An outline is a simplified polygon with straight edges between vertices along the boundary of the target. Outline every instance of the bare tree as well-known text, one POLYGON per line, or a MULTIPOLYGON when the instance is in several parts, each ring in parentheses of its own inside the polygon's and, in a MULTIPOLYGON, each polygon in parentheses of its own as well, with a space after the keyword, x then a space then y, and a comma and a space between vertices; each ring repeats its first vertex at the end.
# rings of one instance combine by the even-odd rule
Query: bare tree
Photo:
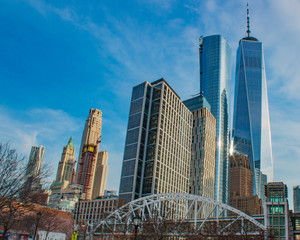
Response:
POLYGON ((139 231, 135 232, 134 229, 133 222, 126 224, 119 225, 114 228, 113 226, 109 227, 104 227, 101 234, 98 234, 99 237, 110 236, 115 238, 113 239, 138 239, 143 240, 147 239, 156 240, 174 239, 199 240, 209 239, 222 240, 236 240, 240 239, 247 240, 254 240, 275 239, 271 230, 265 231, 252 224, 252 223, 245 220, 243 221, 239 220, 235 221, 234 220, 206 221, 203 224, 199 221, 199 225, 195 227, 193 222, 183 221, 179 219, 175 219, 170 216, 161 216, 152 212, 152 216, 147 216, 147 219, 140 223, 139 227, 139 231))
POLYGON ((32 220, 36 227, 36 230, 42 230, 46 232, 46 234, 45 238, 47 239, 49 233, 52 232, 60 232, 68 234, 66 235, 70 235, 72 234, 73 226, 73 219, 71 215, 67 220, 64 216, 61 216, 61 212, 57 210, 48 208, 46 207, 40 207, 35 209, 33 214, 32 215, 33 219, 32 220))
POLYGON ((39 210, 38 211, 39 215, 37 215, 37 220, 39 220, 39 229, 44 230, 46 233, 46 238, 45 236, 46 240, 50 231, 51 232, 57 230, 62 223, 63 225, 63 223, 57 216, 57 212, 52 210, 52 209, 47 208, 43 208, 39 210))
POLYGON ((8 231, 9 230, 24 219, 24 215, 26 214, 27 210, 28 209, 24 208, 24 204, 17 202, 7 201, 4 207, 2 207, 2 209, 0 213, 0 224, 3 228, 3 232, 2 239, 5 239, 5 236, 8 231))
POLYGON ((45 207, 43 207, 39 209, 40 215, 39 229, 46 231, 46 240, 48 235, 51 232, 57 232, 66 233, 66 235, 70 237, 72 235, 73 231, 74 223, 73 216, 71 213, 63 212, 58 210, 52 209, 45 207))
MULTIPOLYGON (((20 157, 15 149, 12 149, 9 144, 0 143, 0 225, 2 225, 4 229, 3 238, 4 240, 6 232, 24 219, 28 214, 33 208, 32 202, 36 202, 38 200, 36 192, 27 186, 28 180, 27 171, 30 166, 24 162, 24 157, 20 157)), ((34 181, 46 178, 48 174, 47 171, 43 171, 39 176, 30 176, 30 180, 34 181)))
POLYGON ((24 182, 26 175, 26 169, 21 167, 24 161, 24 157, 19 157, 15 149, 11 149, 9 145, 0 143, 0 211, 4 208, 8 202, 11 202, 11 199, 16 199, 22 191, 24 186, 24 182))
POLYGON ((13 227, 14 230, 27 232, 34 236, 35 239, 37 239, 38 232, 41 230, 46 232, 46 240, 49 233, 52 232, 56 232, 65 233, 68 239, 70 238, 73 232, 74 222, 72 214, 65 212, 45 207, 34 204, 35 205, 30 205, 30 211, 27 212, 13 227))

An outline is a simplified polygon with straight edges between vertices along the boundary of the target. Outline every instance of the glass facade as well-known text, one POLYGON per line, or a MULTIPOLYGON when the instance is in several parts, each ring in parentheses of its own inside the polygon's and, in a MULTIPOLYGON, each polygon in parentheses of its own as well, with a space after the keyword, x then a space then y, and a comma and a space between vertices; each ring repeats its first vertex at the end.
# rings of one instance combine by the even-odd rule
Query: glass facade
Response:
POLYGON ((250 160, 252 169, 255 173, 253 177, 254 184, 253 186, 254 194, 257 194, 261 198, 263 197, 262 188, 261 174, 267 175, 269 181, 272 181, 273 177, 273 165, 271 143, 271 137, 269 117, 269 111, 267 93, 267 89, 263 51, 262 43, 255 38, 251 37, 247 37, 240 40, 237 52, 236 71, 235 96, 234 103, 233 128, 232 132, 233 142, 233 149, 237 152, 248 155, 250 160))
POLYGON ((294 211, 295 213, 298 212, 296 213, 300 212, 300 185, 296 186, 294 186, 293 189, 293 195, 294 211))
POLYGON ((120 188, 119 192, 120 198, 126 201, 130 201, 139 195, 140 190, 140 186, 142 174, 143 160, 145 139, 147 122, 150 97, 149 83, 145 82, 133 88, 127 131, 123 161, 123 165, 121 175, 121 179, 120 188))
POLYGON ((287 186, 281 182, 271 182, 265 185, 265 192, 266 200, 265 205, 266 209, 265 213, 265 225, 272 230, 274 234, 276 239, 290 239, 289 230, 289 210, 287 198, 288 198, 287 186))
POLYGON ((214 35, 200 38, 200 88, 211 107, 211 112, 216 119, 216 142, 217 146, 216 151, 216 170, 215 193, 215 199, 222 202, 227 203, 228 201, 228 190, 229 144, 229 109, 230 95, 229 97, 230 89, 229 90, 231 75, 231 49, 225 38, 219 35, 214 35))
POLYGON ((210 105, 203 95, 202 95, 186 100, 183 102, 191 112, 204 108, 206 108, 210 111, 211 111, 211 107, 210 105))

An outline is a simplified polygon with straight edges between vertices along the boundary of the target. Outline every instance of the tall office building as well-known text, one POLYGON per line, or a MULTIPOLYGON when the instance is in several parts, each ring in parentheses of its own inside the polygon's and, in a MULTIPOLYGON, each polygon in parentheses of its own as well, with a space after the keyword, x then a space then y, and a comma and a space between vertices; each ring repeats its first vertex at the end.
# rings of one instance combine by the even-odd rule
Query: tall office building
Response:
POLYGON ((294 212, 295 212, 299 213, 300 211, 300 185, 296 186, 294 186, 293 189, 293 198, 294 208, 294 212))
POLYGON ((191 163, 190 178, 190 194, 198 195, 212 199, 214 199, 215 191, 215 167, 216 145, 216 120, 210 111, 210 105, 202 94, 201 95, 187 100, 183 102, 192 113, 193 115, 192 145, 191 163))
POLYGON ((273 166, 271 142, 271 137, 267 91, 267 87, 263 49, 262 43, 254 37, 250 36, 249 17, 249 13, 247 8, 247 36, 243 38, 239 41, 239 46, 237 51, 235 92, 233 126, 232 134, 233 140, 233 150, 240 153, 248 155, 251 163, 251 167, 255 174, 253 178, 254 184, 254 193, 262 197, 261 190, 261 185, 259 174, 266 174, 269 182, 273 180, 273 166))
POLYGON ((229 205, 238 209, 250 215, 261 214, 263 213, 263 208, 261 199, 259 199, 257 195, 253 196, 253 173, 248 156, 246 156, 239 154, 234 154, 230 156, 230 192, 229 205))
POLYGON ((216 164, 215 197, 216 200, 226 203, 228 200, 228 178, 229 156, 229 112, 230 94, 231 64, 231 49, 225 38, 219 35, 215 35, 202 38, 200 38, 200 46, 199 50, 200 58, 200 89, 211 106, 211 112, 216 119, 216 164))
POLYGON ((180 98, 164 79, 160 79, 150 84, 148 81, 133 87, 124 154, 120 185, 119 193, 119 197, 126 202, 145 196, 158 193, 189 193, 189 182, 191 151, 190 147, 192 131, 192 114, 182 102, 180 98))
POLYGON ((108 164, 107 166, 108 160, 108 152, 106 151, 100 151, 98 154, 97 162, 95 172, 94 184, 93 185, 92 199, 94 199, 96 198, 104 195, 104 191, 106 187, 108 171, 108 164))
POLYGON ((58 168, 56 178, 56 182, 62 182, 67 181, 70 183, 71 183, 73 170, 74 169, 75 147, 73 147, 73 143, 72 136, 66 146, 64 146, 60 162, 59 161, 58 168))
POLYGON ((72 184, 74 180, 74 176, 73 178, 74 173, 75 163, 74 159, 75 155, 75 147, 73 146, 73 142, 72 137, 71 137, 67 145, 63 147, 63 150, 60 162, 59 161, 58 168, 56 178, 56 180, 52 183, 50 187, 51 191, 51 195, 49 200, 49 204, 51 205, 55 204, 53 202, 57 203, 58 202, 56 198, 60 199, 63 195, 62 193, 63 191, 66 196, 66 192, 65 189, 68 189, 69 184, 72 184))
POLYGON ((96 165, 101 134, 102 120, 102 112, 97 109, 91 109, 88 116, 83 133, 79 155, 75 182, 83 186, 83 192, 85 195, 86 200, 90 200, 92 196, 92 193, 95 175, 96 165))
POLYGON ((41 190, 40 176, 42 167, 45 150, 45 147, 41 146, 32 146, 27 166, 26 173, 27 179, 25 184, 28 185, 25 187, 29 190, 30 189, 37 191, 41 190))

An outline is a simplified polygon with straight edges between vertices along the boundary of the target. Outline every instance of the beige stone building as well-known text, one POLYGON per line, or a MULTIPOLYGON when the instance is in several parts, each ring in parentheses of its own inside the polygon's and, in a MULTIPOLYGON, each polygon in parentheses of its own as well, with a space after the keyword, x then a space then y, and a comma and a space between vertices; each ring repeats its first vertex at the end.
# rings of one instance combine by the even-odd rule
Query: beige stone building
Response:
POLYGON ((191 146, 192 151, 191 160, 190 183, 190 193, 193 194, 198 195, 212 199, 214 199, 215 195, 215 178, 216 144, 216 120, 209 110, 210 106, 205 97, 201 95, 187 100, 183 102, 191 111, 193 115, 192 145, 191 146))
POLYGON ((76 203, 81 199, 85 199, 85 195, 82 192, 83 187, 81 185, 75 184, 71 184, 70 185, 68 181, 65 181, 61 182, 54 182, 51 186, 51 194, 49 198, 49 207, 62 210, 73 211, 76 203))
POLYGON ((56 178, 56 182, 61 182, 68 181, 68 183, 71 183, 73 170, 74 170, 75 164, 74 160, 75 156, 75 147, 73 146, 73 142, 72 137, 71 137, 68 143, 63 149, 63 150, 60 162, 59 161, 58 168, 56 178))
POLYGON ((76 203, 74 214, 74 218, 77 223, 84 223, 82 224, 91 223, 99 223, 106 217, 111 213, 117 209, 119 201, 118 197, 112 197, 110 198, 104 198, 86 201, 80 201, 76 203))
POLYGON ((230 196, 229 205, 238 209, 250 215, 261 214, 263 213, 262 201, 258 197, 257 195, 253 196, 253 173, 248 156, 243 155, 239 154, 235 154, 230 157, 230 196))
POLYGON ((104 191, 106 187, 108 171, 108 164, 107 166, 108 160, 108 152, 106 151, 100 151, 98 154, 97 162, 95 171, 95 175, 93 187, 92 199, 94 199, 100 196, 102 196, 104 195, 104 191))
POLYGON ((77 168, 76 175, 76 183, 83 186, 83 193, 85 193, 86 200, 90 200, 92 198, 92 194, 95 175, 96 166, 101 134, 102 122, 102 112, 97 109, 91 109, 88 116, 83 133, 79 155, 77 168))

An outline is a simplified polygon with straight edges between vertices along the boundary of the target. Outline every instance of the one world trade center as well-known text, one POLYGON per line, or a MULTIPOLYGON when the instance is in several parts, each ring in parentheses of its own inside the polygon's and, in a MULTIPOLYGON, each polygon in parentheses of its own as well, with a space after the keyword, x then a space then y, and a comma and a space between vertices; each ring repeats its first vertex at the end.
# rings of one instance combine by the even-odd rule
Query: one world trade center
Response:
POLYGON ((249 11, 247 8, 247 36, 240 40, 237 52, 236 67, 235 95, 234 102, 233 129, 232 131, 233 147, 234 152, 245 154, 249 157, 254 174, 253 178, 254 182, 253 187, 254 192, 258 197, 263 198, 263 186, 266 182, 267 177, 269 182, 273 180, 273 166, 271 137, 267 91, 267 87, 263 49, 262 43, 254 37, 250 36, 249 17, 249 11))

